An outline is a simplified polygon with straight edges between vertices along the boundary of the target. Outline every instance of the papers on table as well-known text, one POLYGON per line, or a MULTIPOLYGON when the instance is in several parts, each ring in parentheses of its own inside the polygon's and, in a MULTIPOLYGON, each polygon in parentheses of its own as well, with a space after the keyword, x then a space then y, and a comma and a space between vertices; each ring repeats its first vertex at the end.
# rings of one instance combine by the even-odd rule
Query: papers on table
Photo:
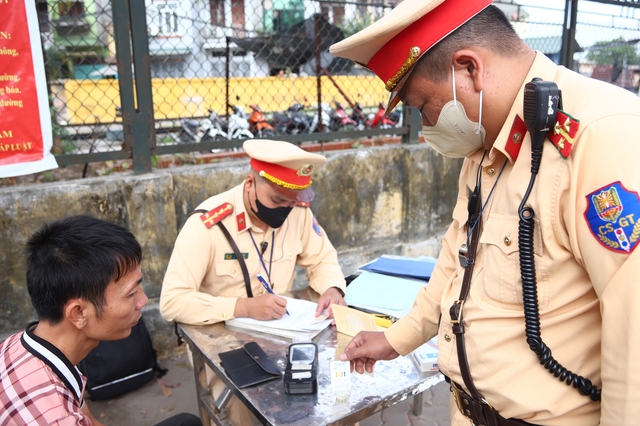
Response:
POLYGON ((426 284, 432 273, 436 260, 435 258, 427 257, 412 258, 400 256, 385 255, 359 268, 363 272, 348 285, 345 300, 349 306, 368 311, 384 314, 396 318, 400 318, 408 313, 411 309, 419 291, 426 284))
POLYGON ((329 326, 332 321, 331 319, 326 320, 324 316, 314 317, 317 306, 317 303, 304 300, 285 297, 287 300, 286 308, 290 315, 285 314, 282 318, 277 320, 263 321, 250 318, 236 318, 225 321, 226 325, 237 328, 242 329, 261 332, 291 339, 296 339, 304 340, 311 339, 329 326))
POLYGON ((331 307, 336 324, 337 332, 353 337, 360 331, 378 331, 382 329, 376 325, 374 316, 353 308, 332 304, 331 307))
POLYGON ((427 283, 424 281, 379 274, 365 271, 356 278, 351 283, 347 288, 347 293, 344 299, 348 305, 358 308, 391 316, 395 318, 400 318, 409 312, 415 300, 419 290, 427 283))

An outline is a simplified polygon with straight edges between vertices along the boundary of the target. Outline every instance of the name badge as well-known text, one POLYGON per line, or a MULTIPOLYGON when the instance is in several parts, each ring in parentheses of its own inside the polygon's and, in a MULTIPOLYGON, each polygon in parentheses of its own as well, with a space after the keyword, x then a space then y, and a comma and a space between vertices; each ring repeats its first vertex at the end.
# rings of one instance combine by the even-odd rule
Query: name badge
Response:
MULTIPOLYGON (((236 260, 237 258, 236 254, 234 253, 225 253, 224 258, 226 260, 236 260)), ((242 257, 245 259, 249 258, 248 257, 248 252, 244 252, 246 253, 241 253, 242 257)))

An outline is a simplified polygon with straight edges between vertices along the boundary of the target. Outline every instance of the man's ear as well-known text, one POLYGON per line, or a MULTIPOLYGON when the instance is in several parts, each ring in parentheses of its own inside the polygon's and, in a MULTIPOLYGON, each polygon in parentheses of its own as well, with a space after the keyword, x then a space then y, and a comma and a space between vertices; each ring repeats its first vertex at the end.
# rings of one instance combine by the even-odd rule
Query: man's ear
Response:
POLYGON ((63 311, 64 317, 68 322, 72 324, 78 329, 82 329, 87 325, 88 321, 87 315, 90 308, 92 308, 88 302, 82 299, 77 298, 69 300, 66 304, 63 311))
POLYGON ((247 176, 244 183, 244 190, 248 192, 250 189, 255 179, 255 178, 251 173, 247 175, 247 176))
POLYGON ((481 57, 474 50, 468 49, 463 49, 455 52, 453 58, 454 71, 460 73, 456 75, 456 81, 461 81, 459 75, 461 75, 465 78, 468 78, 473 86, 475 91, 478 92, 484 89, 484 63, 481 57))

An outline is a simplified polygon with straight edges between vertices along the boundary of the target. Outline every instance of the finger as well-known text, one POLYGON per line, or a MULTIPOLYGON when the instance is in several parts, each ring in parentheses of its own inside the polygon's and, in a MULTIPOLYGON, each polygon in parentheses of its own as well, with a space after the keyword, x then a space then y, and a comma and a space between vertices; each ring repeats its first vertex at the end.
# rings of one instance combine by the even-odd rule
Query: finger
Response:
POLYGON ((320 315, 330 306, 331 300, 325 298, 321 298, 318 302, 315 315, 316 317, 320 315))
POLYGON ((277 296, 276 295, 273 299, 276 305, 280 307, 285 308, 287 304, 287 300, 285 298, 277 296))
POLYGON ((367 372, 372 373, 376 361, 371 359, 367 359, 365 365, 365 366, 367 372))

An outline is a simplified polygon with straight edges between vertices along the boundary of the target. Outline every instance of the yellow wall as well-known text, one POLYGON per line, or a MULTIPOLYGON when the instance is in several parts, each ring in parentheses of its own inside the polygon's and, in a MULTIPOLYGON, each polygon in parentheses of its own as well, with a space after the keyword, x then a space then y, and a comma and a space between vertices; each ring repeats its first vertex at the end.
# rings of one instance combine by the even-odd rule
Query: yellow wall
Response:
MULTIPOLYGON (((156 120, 207 115, 208 108, 214 109, 222 116, 225 111, 225 78, 165 78, 152 80, 152 88, 156 120)), ((284 111, 292 104, 298 102, 312 109, 317 104, 317 79, 313 77, 268 77, 264 78, 230 78, 229 83, 229 103, 245 107, 245 112, 250 112, 249 105, 257 103, 264 112, 284 111)), ((120 102, 118 80, 69 80, 65 82, 63 92, 66 102, 65 116, 70 124, 92 124, 98 122, 108 123, 115 121, 115 108, 120 102)), ((388 95, 382 83, 377 77, 361 76, 334 76, 334 80, 353 102, 359 102, 363 107, 376 105, 380 102, 386 102, 388 95)), ((327 77, 322 77, 322 102, 331 103, 338 101, 348 108, 347 103, 336 87, 327 77)))

